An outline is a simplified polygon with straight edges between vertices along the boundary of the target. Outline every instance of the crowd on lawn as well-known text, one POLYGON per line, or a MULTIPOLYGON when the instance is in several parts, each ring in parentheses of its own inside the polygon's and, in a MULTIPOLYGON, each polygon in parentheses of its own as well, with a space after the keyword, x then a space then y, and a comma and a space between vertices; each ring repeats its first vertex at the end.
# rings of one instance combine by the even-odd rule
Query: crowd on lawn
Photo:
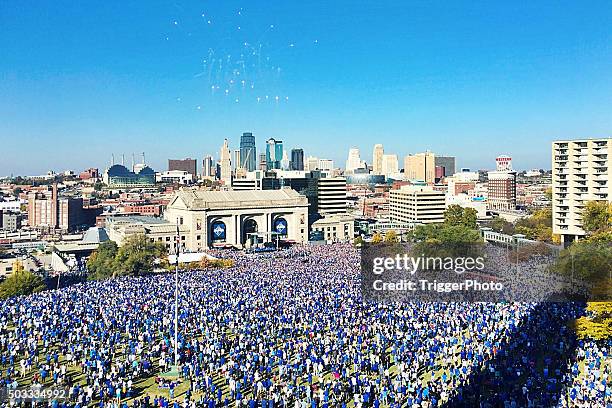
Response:
POLYGON ((453 303, 433 302, 395 303, 362 301, 360 286, 360 253, 349 244, 299 246, 273 253, 252 254, 236 251, 223 251, 218 254, 235 259, 233 268, 183 272, 179 274, 178 344, 174 344, 174 274, 159 274, 85 282, 24 297, 8 299, 0 304, 0 338, 1 378, 4 389, 31 388, 39 385, 66 390, 64 397, 36 404, 41 407, 247 407, 251 408, 386 407, 542 407, 557 406, 612 407, 610 343, 578 341, 566 323, 582 313, 584 305, 569 303, 453 303), (178 377, 163 376, 173 365, 178 350, 178 377))

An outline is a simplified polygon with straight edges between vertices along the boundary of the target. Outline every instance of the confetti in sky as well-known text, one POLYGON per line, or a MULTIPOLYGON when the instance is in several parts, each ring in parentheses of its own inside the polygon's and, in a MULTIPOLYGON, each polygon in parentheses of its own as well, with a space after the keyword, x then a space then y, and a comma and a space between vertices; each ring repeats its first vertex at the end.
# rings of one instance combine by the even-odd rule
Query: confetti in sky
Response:
MULTIPOLYGON (((165 40, 184 47, 188 45, 198 56, 199 64, 193 64, 193 77, 195 88, 210 90, 201 94, 202 101, 220 103, 225 97, 237 103, 249 102, 258 103, 269 100, 268 96, 262 97, 267 93, 280 94, 273 99, 277 103, 290 101, 282 85, 283 70, 277 60, 298 47, 298 44, 278 36, 275 23, 263 24, 259 21, 249 19, 248 9, 242 7, 232 10, 228 8, 222 13, 217 10, 217 15, 207 10, 202 10, 197 13, 189 13, 185 7, 177 7, 177 16, 169 16, 170 29, 164 36, 165 40)), ((318 44, 318 40, 314 39, 311 44, 318 44)), ((184 92, 179 89, 176 94, 184 92)))

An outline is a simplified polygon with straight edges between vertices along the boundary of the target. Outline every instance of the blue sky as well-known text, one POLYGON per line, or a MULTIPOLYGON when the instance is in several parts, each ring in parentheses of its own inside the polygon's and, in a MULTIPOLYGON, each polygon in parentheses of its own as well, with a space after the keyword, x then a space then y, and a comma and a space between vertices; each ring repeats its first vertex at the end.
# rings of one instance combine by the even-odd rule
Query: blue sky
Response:
POLYGON ((490 168, 497 154, 512 154, 516 168, 549 167, 551 139, 610 136, 612 132, 612 8, 607 1, 574 2, 330 1, 287 2, 283 1, 45 1, 4 0, 0 5, 0 174, 41 174, 49 169, 78 171, 90 166, 105 168, 113 152, 116 157, 144 151, 154 169, 165 170, 167 158, 196 157, 217 153, 225 137, 235 149, 242 131, 253 131, 260 150, 268 137, 282 138, 286 147, 303 147, 306 154, 331 158, 343 167, 349 147, 360 147, 363 158, 370 162, 373 143, 383 143, 387 152, 402 156, 428 149, 441 154, 455 154, 461 167, 490 168))

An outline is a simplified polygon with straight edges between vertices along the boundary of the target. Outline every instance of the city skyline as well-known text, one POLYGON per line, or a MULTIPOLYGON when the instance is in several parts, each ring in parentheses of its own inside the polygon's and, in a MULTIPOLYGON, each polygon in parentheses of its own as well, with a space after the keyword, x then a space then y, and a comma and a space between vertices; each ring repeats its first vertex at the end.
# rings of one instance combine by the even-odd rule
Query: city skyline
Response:
MULTIPOLYGON (((7 177, 23 177, 40 176, 52 172, 59 174, 65 171, 72 171, 78 175, 81 171, 93 168, 97 169, 102 173, 112 165, 121 165, 131 170, 134 164, 134 155, 138 156, 139 163, 145 164, 144 155, 147 155, 146 165, 158 172, 162 172, 168 169, 169 161, 178 161, 195 160, 197 164, 197 175, 203 172, 203 163, 208 157, 212 158, 212 163, 220 164, 222 160, 222 146, 213 153, 208 152, 198 155, 190 154, 161 157, 157 162, 150 161, 148 152, 133 153, 111 152, 106 160, 98 158, 96 163, 87 165, 83 168, 72 166, 64 160, 64 167, 50 168, 39 172, 0 174, 0 178, 7 177)), ((401 163, 409 156, 430 153, 438 157, 452 156, 457 159, 458 164, 455 169, 458 173, 463 168, 473 171, 481 171, 494 170, 496 165, 495 161, 498 156, 506 156, 506 152, 500 152, 491 157, 484 157, 485 165, 478 167, 465 166, 460 157, 454 156, 452 152, 446 153, 435 152, 430 149, 411 152, 404 154, 391 151, 383 156, 396 156, 401 163)), ((326 156, 313 154, 301 146, 296 145, 284 148, 284 152, 295 150, 302 150, 305 159, 309 157, 331 160, 334 164, 334 168, 346 171, 346 154, 355 149, 359 150, 361 159, 372 174, 376 174, 373 161, 373 156, 363 149, 354 146, 347 148, 344 152, 344 159, 330 159, 333 155, 326 156)), ((532 167, 523 167, 519 165, 517 171, 527 171, 532 169, 550 171, 552 166, 532 167)), ((240 151, 239 147, 235 149, 230 138, 223 138, 223 143, 227 143, 232 156, 234 151, 240 151)), ((256 141, 256 146, 265 151, 267 138, 261 148, 256 141)), ((405 170, 405 164, 400 164, 398 170, 405 170)), ((257 139, 255 132, 246 132, 257 139)), ((234 159, 230 157, 231 165, 234 170, 234 159)), ((376 143, 370 147, 379 145, 386 146, 382 143, 376 143)), ((586 140, 590 140, 598 138, 581 138, 586 140)), ((240 146, 239 140, 235 145, 240 146)), ((509 156, 515 159, 517 158, 511 155, 509 156)))
POLYGON ((135 4, 111 3, 89 6, 67 2, 30 4, 10 2, 0 10, 0 46, 4 51, 0 66, 0 139, 2 147, 1 176, 39 174, 68 167, 76 171, 94 166, 103 169, 111 153, 146 151, 152 167, 160 170, 169 157, 201 157, 217 153, 224 137, 237 149, 241 132, 249 131, 258 136, 258 151, 268 137, 282 139, 288 148, 303 148, 306 155, 325 157, 343 164, 350 146, 369 153, 375 143, 382 143, 386 150, 401 157, 426 150, 457 156, 459 167, 486 168, 498 154, 512 155, 518 168, 550 168, 549 147, 552 140, 608 137, 611 131, 612 57, 609 48, 611 10, 606 2, 556 4, 552 3, 492 5, 457 2, 452 5, 387 2, 372 4, 316 1, 304 4, 226 2, 205 7, 198 2, 135 4), (240 61, 254 65, 237 74, 240 61))

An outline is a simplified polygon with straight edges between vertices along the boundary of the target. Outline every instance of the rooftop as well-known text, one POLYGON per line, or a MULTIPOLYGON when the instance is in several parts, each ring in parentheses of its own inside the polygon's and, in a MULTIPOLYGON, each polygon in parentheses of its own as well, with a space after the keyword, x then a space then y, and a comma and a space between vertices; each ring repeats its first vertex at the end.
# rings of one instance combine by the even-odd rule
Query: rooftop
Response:
POLYGON ((181 190, 179 191, 169 205, 169 207, 175 206, 180 206, 179 200, 189 209, 205 209, 213 207, 242 207, 286 205, 308 206, 307 198, 294 190, 287 188, 277 190, 256 190, 234 191, 181 190))
POLYGON ((126 224, 164 224, 168 222, 165 219, 156 217, 148 216, 130 215, 128 216, 120 215, 107 216, 106 221, 107 223, 126 224))

